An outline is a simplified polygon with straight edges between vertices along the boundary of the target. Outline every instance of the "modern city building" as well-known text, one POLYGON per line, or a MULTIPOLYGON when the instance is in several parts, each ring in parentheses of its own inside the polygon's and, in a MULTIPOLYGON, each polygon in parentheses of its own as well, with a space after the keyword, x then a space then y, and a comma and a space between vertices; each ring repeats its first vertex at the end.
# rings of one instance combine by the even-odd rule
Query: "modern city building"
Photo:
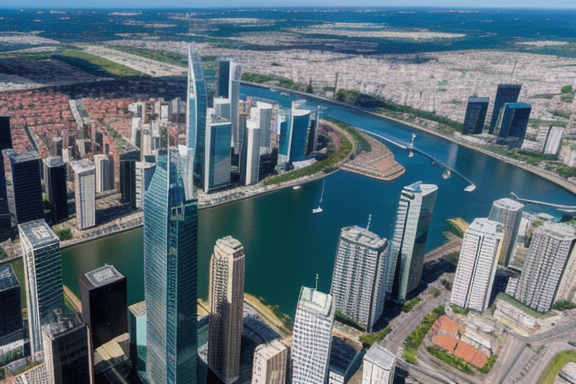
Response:
POLYGON ((387 267, 387 291, 397 300, 404 301, 407 294, 415 289, 420 283, 424 261, 425 248, 428 231, 434 208, 438 187, 434 185, 417 182, 403 188, 400 199, 392 240, 391 253, 387 267))
POLYGON ((521 84, 499 84, 497 90, 495 98, 493 99, 494 101, 492 112, 490 120, 489 131, 490 134, 493 134, 496 126, 496 123, 502 107, 507 103, 516 103, 521 90, 521 84))
POLYGON ((251 384, 285 384, 287 380, 288 354, 288 349, 280 340, 274 340, 267 344, 262 344, 256 347, 254 354, 251 384))
POLYGON ((380 317, 383 311, 386 294, 385 277, 386 260, 389 254, 388 241, 382 238, 366 229, 355 226, 342 228, 336 253, 331 290, 334 300, 335 309, 352 318, 371 332, 373 326, 380 317))
POLYGON ((368 351, 364 357, 363 363, 362 378, 361 384, 392 384, 394 381, 394 377, 396 360, 396 356, 388 350, 379 344, 374 344, 368 351))
POLYGON ((544 145, 543 152, 544 155, 557 155, 559 152, 561 147, 563 134, 565 129, 564 127, 550 126, 547 133, 546 138, 544 145))
POLYGON ((332 338, 332 333, 335 311, 332 295, 323 293, 309 287, 302 287, 299 298, 294 322, 293 343, 291 360, 292 384, 324 383, 327 377, 332 338))
POLYGON ((92 347, 95 349, 106 343, 116 337, 128 332, 127 315, 127 285, 126 278, 116 270, 115 266, 109 265, 104 266, 79 276, 79 285, 81 294, 82 312, 82 317, 86 325, 90 328, 92 337, 92 347))
POLYGON ((244 282, 245 274, 245 259, 244 248, 240 242, 230 236, 217 240, 210 263, 209 297, 210 305, 208 352, 208 365, 222 380, 226 384, 234 383, 239 377, 240 352, 243 317, 244 282))
POLYGON ((96 213, 95 200, 96 186, 95 167, 93 162, 87 159, 83 159, 72 163, 71 165, 74 172, 74 186, 76 213, 77 227, 81 230, 96 226, 96 213))
POLYGON ((252 108, 250 112, 250 118, 246 120, 243 146, 240 155, 240 162, 239 166, 240 170, 240 183, 243 185, 249 185, 256 184, 259 180, 260 158, 260 144, 262 132, 261 125, 261 110, 258 108, 252 108))
POLYGON ((131 207, 136 208, 136 162, 140 161, 141 156, 139 151, 127 151, 119 156, 119 176, 121 199, 121 203, 125 204, 129 203, 131 207))
POLYGON ((238 119, 239 107, 239 94, 241 71, 241 65, 230 59, 221 58, 217 60, 218 66, 218 81, 216 93, 216 96, 225 98, 229 100, 230 108, 230 116, 228 117, 231 123, 232 141, 236 154, 239 154, 241 144, 238 119))
POLYGON ((352 377, 358 370, 361 364, 364 353, 361 343, 350 339, 346 339, 333 335, 332 340, 329 363, 327 383, 330 384, 342 384, 351 382, 352 377))
POLYGON ((197 224, 197 201, 194 194, 193 180, 185 177, 189 172, 190 163, 187 157, 189 152, 185 149, 180 153, 171 147, 167 154, 158 157, 156 170, 145 197, 144 208, 144 262, 147 327, 146 331, 147 349, 146 376, 149 384, 182 383, 196 383, 197 349, 197 224))
POLYGON ((53 157, 61 157, 62 155, 63 145, 63 141, 62 137, 53 137, 52 140, 52 145, 50 151, 50 156, 53 157))
POLYGON ((260 120, 259 125, 261 130, 260 141, 260 147, 268 149, 270 146, 270 141, 272 124, 274 112, 274 106, 269 103, 261 101, 256 101, 256 106, 259 111, 259 118, 260 120))
POLYGON ((289 162, 290 154, 291 142, 292 134, 291 115, 291 111, 284 109, 280 109, 277 119, 278 119, 279 137, 278 160, 278 166, 283 167, 289 162))
POLYGON ((67 173, 66 164, 62 161, 61 157, 53 157, 51 156, 43 159, 43 170, 46 198, 51 207, 51 214, 50 218, 53 223, 57 223, 68 218, 68 206, 67 183, 67 173))
POLYGON ((518 301, 539 312, 548 312, 555 301, 568 299, 573 287, 576 270, 576 258, 574 254, 574 246, 576 242, 575 228, 564 224, 546 222, 533 231, 531 242, 520 277, 517 281, 514 297, 518 301))
POLYGON ((25 276, 27 281, 26 286, 26 293, 28 313, 28 328, 30 343, 31 356, 37 361, 42 358, 42 326, 48 323, 54 309, 62 307, 64 303, 62 276, 60 242, 58 238, 44 220, 37 220, 18 225, 24 264, 25 276))
POLYGON ((508 265, 514 253, 516 239, 518 234, 518 230, 521 222, 524 205, 517 201, 507 198, 503 198, 493 202, 493 204, 488 219, 502 223, 505 229, 502 241, 502 246, 498 262, 503 265, 508 265))
POLYGON ((451 302, 461 308, 484 312, 488 307, 498 263, 498 258, 505 230, 503 224, 484 218, 476 218, 468 227, 464 235, 453 285, 451 296, 451 302))
POLYGON ((204 174, 204 190, 206 193, 229 186, 231 178, 231 125, 230 120, 216 115, 214 110, 209 107, 208 111, 206 135, 205 159, 204 163, 205 167, 204 174))
POLYGON ((41 174, 41 159, 37 151, 29 151, 18 153, 12 149, 3 149, 4 161, 4 169, 8 171, 5 176, 6 178, 6 191, 8 207, 10 213, 12 226, 34 220, 38 220, 44 218, 42 195, 41 174))
POLYGON ((130 355, 133 369, 136 372, 141 372, 145 376, 147 355, 146 340, 146 302, 144 301, 128 306, 128 311, 130 343, 130 355))
POLYGON ((305 160, 307 153, 309 140, 310 138, 310 129, 311 111, 299 108, 305 101, 305 100, 292 101, 292 107, 290 116, 291 118, 290 122, 291 126, 290 148, 288 157, 290 162, 300 161, 305 160))
POLYGON ((9 264, 0 265, 0 346, 19 340, 23 339, 23 325, 21 307, 21 296, 20 285, 11 265, 9 264))
POLYGON ((189 45, 188 50, 188 77, 187 94, 186 133, 186 145, 190 152, 193 160, 194 168, 194 177, 202 183, 204 179, 205 136, 207 125, 207 98, 202 63, 197 53, 189 45))
POLYGON ((114 158, 105 154, 98 154, 94 156, 95 169, 96 181, 96 193, 99 193, 115 189, 114 188, 114 158))
POLYGON ((0 151, 7 149, 13 149, 12 142, 10 123, 10 116, 0 116, 0 151))
POLYGON ((530 104, 522 103, 506 103, 500 110, 500 114, 497 120, 494 133, 498 135, 497 143, 501 144, 505 144, 511 147, 520 148, 522 145, 525 137, 531 111, 532 107, 530 104))
POLYGON ((146 191, 147 191, 155 171, 156 165, 157 164, 153 163, 143 161, 141 162, 135 162, 135 186, 136 208, 142 208, 144 205, 144 200, 146 191))
POLYGON ((477 97, 470 97, 468 101, 464 123, 463 129, 462 133, 466 135, 471 134, 481 134, 483 130, 484 126, 489 103, 489 98, 477 97))
POLYGON ((49 321, 42 327, 44 350, 44 360, 49 379, 49 383, 58 384, 77 384, 81 383, 90 384, 94 383, 92 367, 92 348, 90 344, 90 330, 82 321, 80 314, 72 314, 63 307, 52 311, 49 321))

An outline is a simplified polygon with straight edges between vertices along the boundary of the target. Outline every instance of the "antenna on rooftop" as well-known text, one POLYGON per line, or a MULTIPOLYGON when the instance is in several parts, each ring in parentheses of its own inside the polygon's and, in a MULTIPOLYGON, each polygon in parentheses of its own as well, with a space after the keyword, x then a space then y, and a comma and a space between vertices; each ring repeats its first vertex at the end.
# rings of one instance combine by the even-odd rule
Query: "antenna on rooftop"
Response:
POLYGON ((372 215, 370 213, 369 216, 368 221, 366 229, 369 230, 370 225, 371 223, 371 219, 372 215))
POLYGON ((316 274, 316 277, 315 290, 318 290, 318 284, 319 274, 316 274))

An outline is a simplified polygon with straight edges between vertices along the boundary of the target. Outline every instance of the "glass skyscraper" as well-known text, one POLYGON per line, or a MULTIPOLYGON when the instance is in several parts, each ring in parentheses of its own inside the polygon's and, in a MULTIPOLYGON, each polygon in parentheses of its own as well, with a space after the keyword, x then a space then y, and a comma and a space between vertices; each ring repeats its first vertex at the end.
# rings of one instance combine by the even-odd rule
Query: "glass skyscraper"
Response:
POLYGON ((464 124, 462 134, 480 134, 482 133, 489 104, 489 98, 471 97, 468 100, 468 101, 464 124))
POLYGON ((197 369, 197 205, 191 181, 186 176, 189 165, 187 149, 183 148, 180 153, 174 149, 169 149, 168 155, 159 156, 155 173, 145 196, 144 209, 144 249, 145 295, 147 314, 147 351, 146 376, 149 384, 162 384, 195 383, 197 369))
POLYGON ((206 142, 207 146, 205 150, 204 191, 207 192, 228 186, 231 178, 231 135, 232 133, 230 120, 216 115, 213 109, 209 108, 208 111, 211 116, 207 119, 209 127, 206 132, 206 142))
POLYGON ((524 103, 507 103, 501 108, 496 125, 495 132, 497 131, 498 138, 497 141, 498 144, 506 144, 510 147, 515 147, 520 148, 522 145, 525 137, 531 111, 532 108, 530 104, 524 103))
POLYGON ((489 133, 493 134, 499 114, 501 109, 505 103, 516 103, 521 90, 521 84, 499 84, 497 90, 496 97, 495 95, 494 103, 489 129, 489 133))

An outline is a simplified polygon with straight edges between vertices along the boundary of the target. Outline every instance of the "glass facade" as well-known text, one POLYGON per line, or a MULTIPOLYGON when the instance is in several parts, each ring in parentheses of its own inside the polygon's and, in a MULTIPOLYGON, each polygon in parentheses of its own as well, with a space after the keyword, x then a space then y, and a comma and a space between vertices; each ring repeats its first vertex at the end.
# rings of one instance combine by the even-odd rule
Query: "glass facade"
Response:
POLYGON ((483 130, 484 125, 489 103, 489 98, 470 97, 468 101, 464 125, 462 133, 465 134, 481 134, 483 130))
POLYGON ((208 133, 207 142, 209 146, 207 156, 207 161, 205 165, 205 179, 204 188, 206 192, 230 185, 231 163, 231 124, 228 120, 221 122, 214 122, 210 124, 210 129, 208 133))
POLYGON ((187 117, 187 147, 193 150, 194 162, 194 171, 196 179, 203 180, 205 144, 206 123, 207 109, 207 98, 202 64, 198 55, 189 46, 188 65, 188 94, 187 117))
POLYGON ((498 133, 498 138, 497 143, 506 144, 512 147, 520 148, 524 140, 528 124, 532 106, 525 103, 506 103, 501 109, 496 126, 498 133))
POLYGON ((498 118, 501 109, 505 103, 513 103, 517 102, 518 98, 521 88, 521 84, 499 84, 498 87, 494 103, 494 106, 491 118, 489 129, 489 133, 493 134, 498 118))
POLYGON ((311 111, 306 110, 292 109, 291 130, 291 140, 289 158, 290 162, 305 160, 308 145, 310 122, 310 115, 311 111))

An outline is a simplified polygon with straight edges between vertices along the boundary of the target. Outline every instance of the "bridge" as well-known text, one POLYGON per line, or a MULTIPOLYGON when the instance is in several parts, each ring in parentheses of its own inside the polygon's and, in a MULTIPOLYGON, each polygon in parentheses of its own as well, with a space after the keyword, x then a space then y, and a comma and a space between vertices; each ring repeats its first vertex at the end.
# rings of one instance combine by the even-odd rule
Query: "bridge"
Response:
POLYGON ((576 206, 572 205, 565 205, 546 202, 540 201, 521 198, 513 192, 511 192, 511 194, 514 198, 516 200, 520 202, 539 205, 551 207, 567 213, 572 213, 576 212, 576 206))

